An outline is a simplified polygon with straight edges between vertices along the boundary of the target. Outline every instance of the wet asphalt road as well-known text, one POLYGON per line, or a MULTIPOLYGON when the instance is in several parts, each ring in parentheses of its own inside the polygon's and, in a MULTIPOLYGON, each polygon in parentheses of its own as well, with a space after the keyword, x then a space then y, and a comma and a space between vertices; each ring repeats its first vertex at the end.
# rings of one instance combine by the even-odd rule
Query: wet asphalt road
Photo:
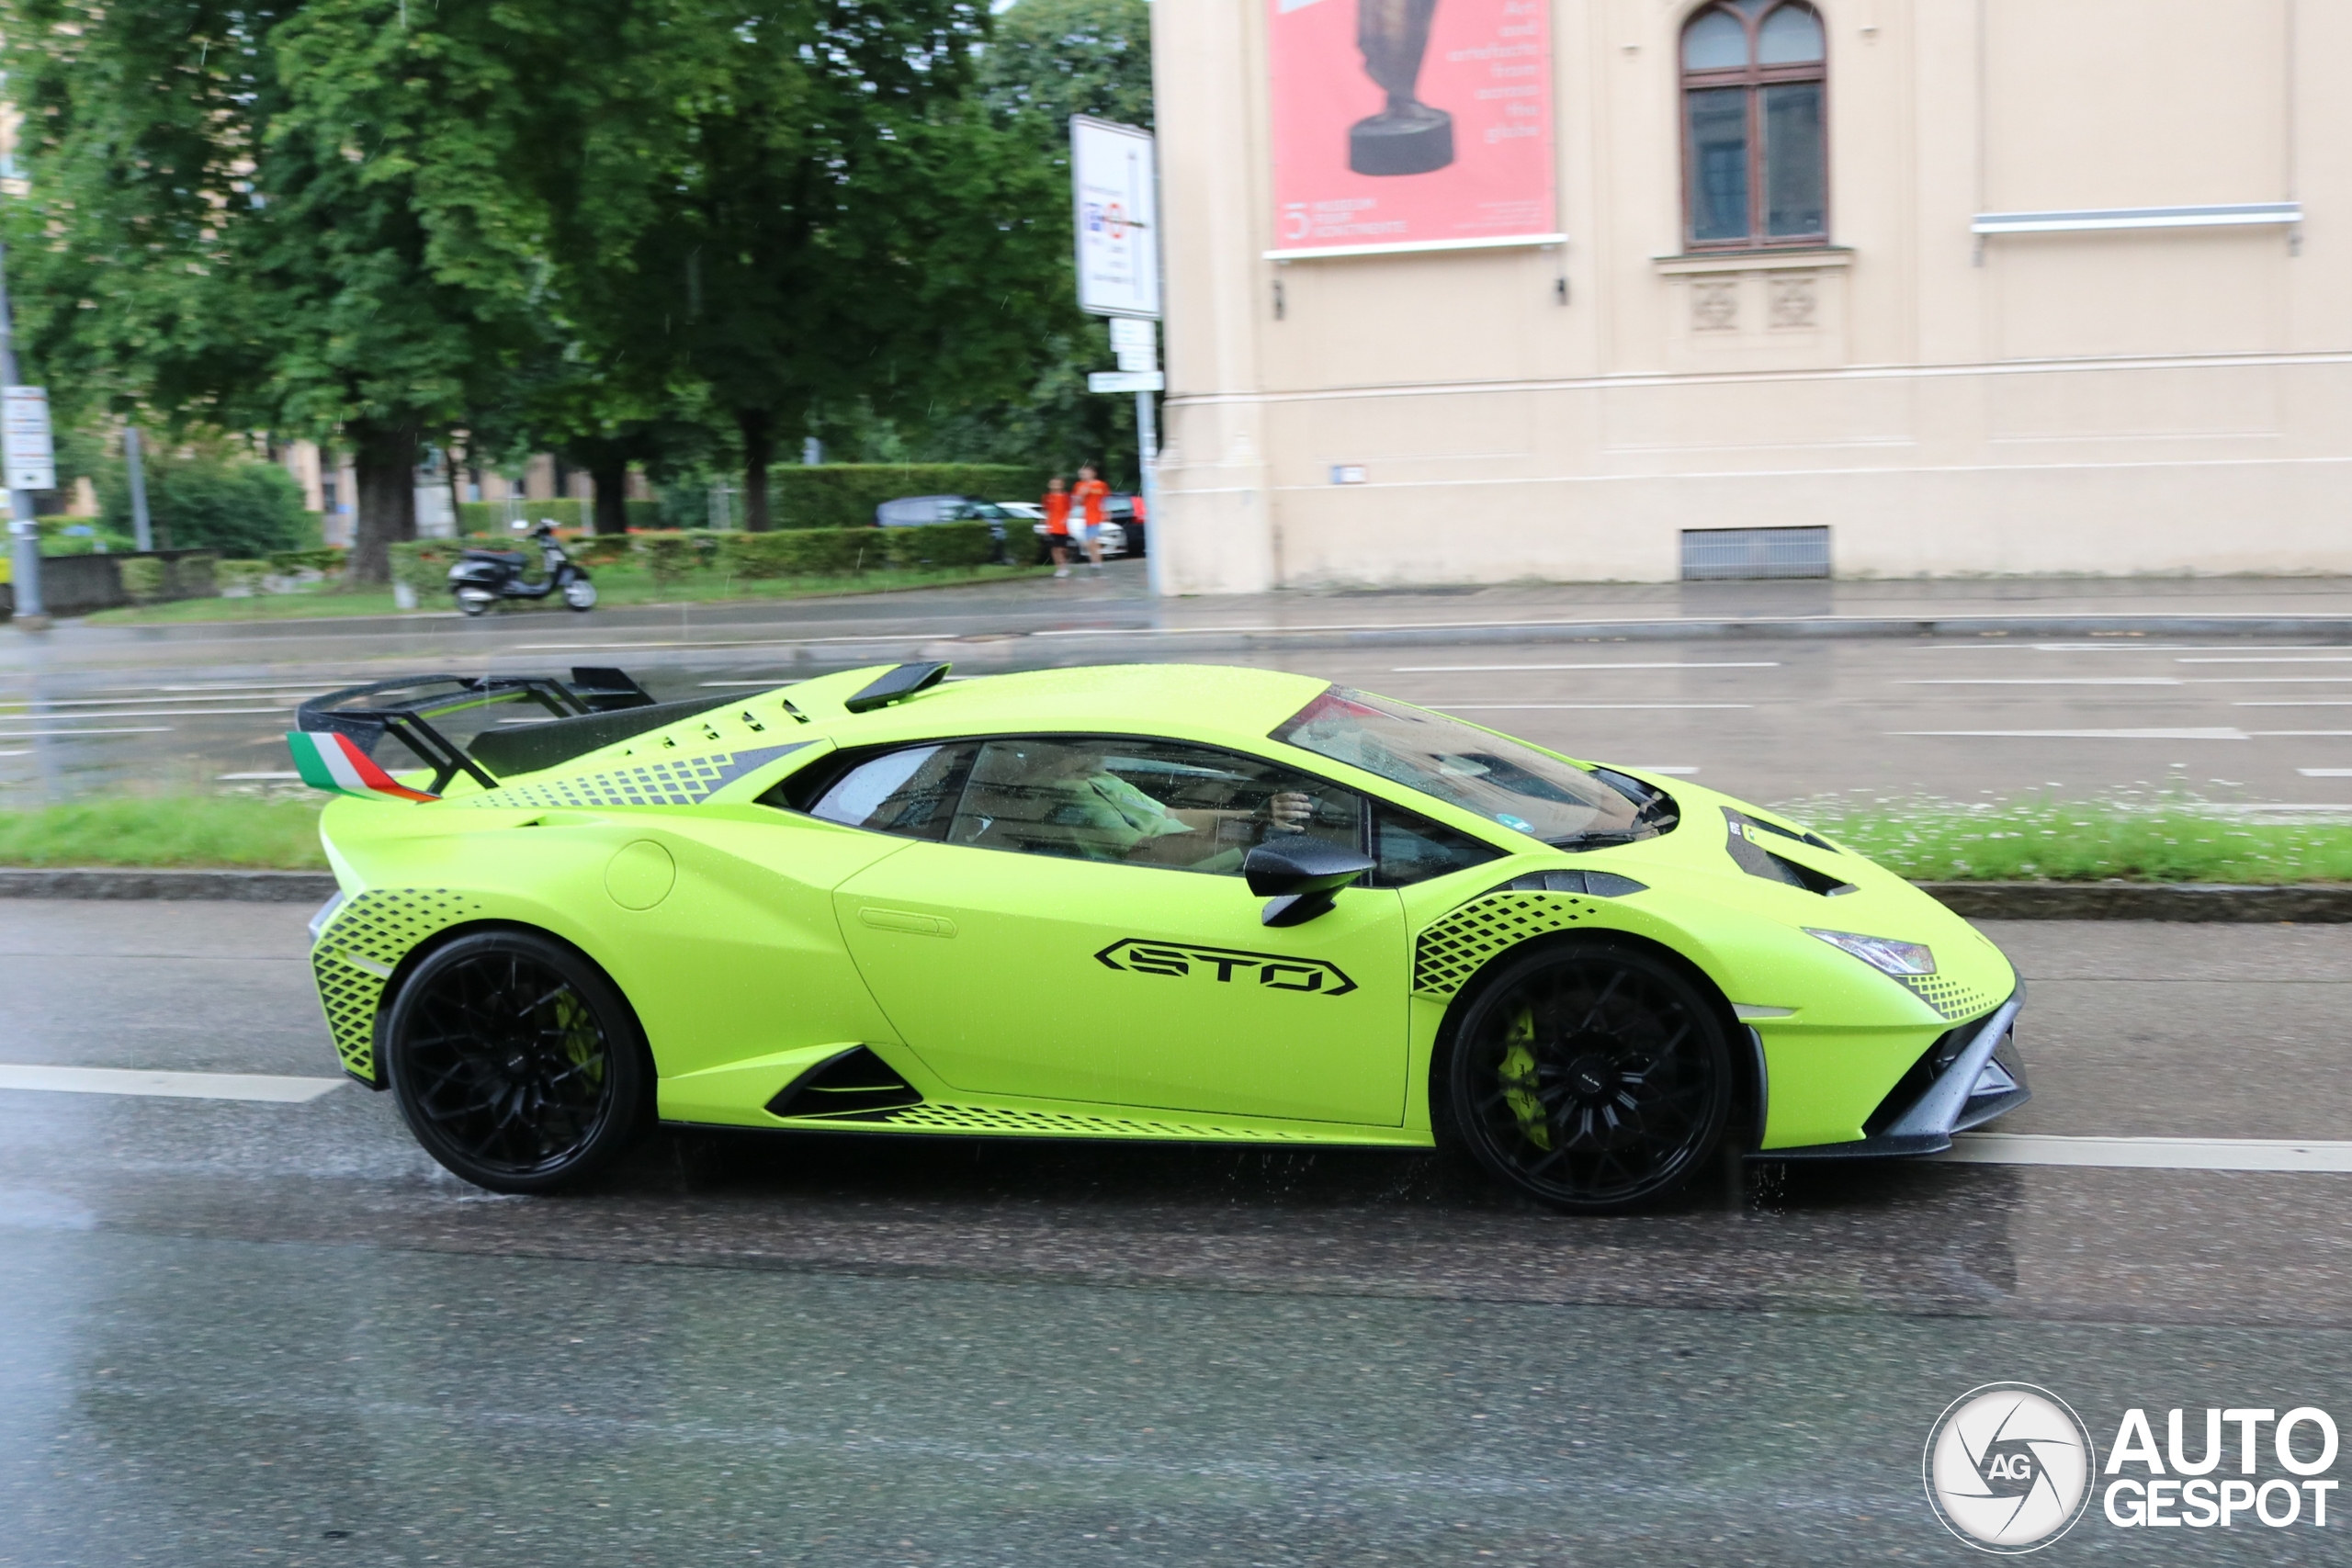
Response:
POLYGON ((1749 799, 1804 805, 1828 795, 1977 797, 2046 790, 2070 798, 2175 789, 2226 802, 2352 811, 2352 647, 2309 636, 2028 636, 1543 639, 1532 627, 1562 617, 2352 613, 2352 585, 2330 581, 2132 582, 1745 583, 1519 588, 1408 594, 1282 594, 1247 600, 1153 601, 1144 597, 1140 563, 1123 563, 1102 578, 774 604, 391 621, 132 628, 67 626, 37 637, 0 635, 0 804, 129 788, 257 788, 289 767, 282 739, 295 701, 338 684, 422 671, 556 671, 582 663, 623 665, 664 698, 769 684, 893 659, 948 659, 968 674, 1104 660, 1196 659, 1290 669, 1392 693, 1583 756, 1681 771, 1749 799))
MULTIPOLYGON (((2127 1409, 2256 1405, 2352 1411, 2352 1177, 1951 1165, 1740 1173, 1642 1219, 1574 1222, 1525 1209, 1424 1156, 659 1136, 594 1192, 547 1201, 487 1197, 443 1177, 414 1149, 386 1099, 346 1085, 300 1105, 0 1089, 0 1563, 1687 1563, 1972 1562, 1922 1503, 1918 1450, 1938 1411, 1978 1382, 2029 1380, 2061 1393, 2106 1446, 2127 1409)), ((2004 1128, 2059 1134, 2341 1137, 2352 927, 1991 926, 2034 988, 2023 1043, 2038 1098, 2004 1128)), ((0 901, 0 1063, 306 1075, 334 1071, 303 965, 300 908, 0 901)), ((2336 1529, 2120 1530, 2097 1508, 2042 1562, 2342 1562, 2336 1529)))

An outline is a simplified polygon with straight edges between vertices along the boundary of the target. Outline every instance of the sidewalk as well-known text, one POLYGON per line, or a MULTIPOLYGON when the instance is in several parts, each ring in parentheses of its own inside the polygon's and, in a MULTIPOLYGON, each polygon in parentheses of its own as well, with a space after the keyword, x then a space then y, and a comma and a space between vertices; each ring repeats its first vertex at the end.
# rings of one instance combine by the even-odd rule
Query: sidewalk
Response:
POLYGON ((42 635, 0 631, 0 668, 58 670, 153 661, 232 663, 332 657, 337 661, 433 655, 474 658, 726 647, 867 644, 877 660, 941 643, 1061 644, 1073 658, 1150 646, 1155 656, 1365 644, 1826 637, 2013 636, 2052 637, 2229 635, 2352 639, 2352 578, 2038 579, 1528 585, 1386 591, 1320 591, 1159 600, 1149 596, 1141 562, 1119 562, 1103 574, 820 600, 650 606, 578 615, 516 613, 465 622, 452 614, 309 621, 119 627, 65 623, 42 635))

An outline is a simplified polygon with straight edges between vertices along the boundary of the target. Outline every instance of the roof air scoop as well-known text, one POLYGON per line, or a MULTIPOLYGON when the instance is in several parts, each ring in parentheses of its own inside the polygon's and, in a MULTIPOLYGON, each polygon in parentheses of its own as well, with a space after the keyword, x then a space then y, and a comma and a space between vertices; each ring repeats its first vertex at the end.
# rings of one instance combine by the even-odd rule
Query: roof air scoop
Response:
POLYGON ((905 663, 895 667, 844 701, 842 706, 848 713, 860 714, 876 710, 912 696, 941 682, 953 667, 949 662, 905 663))

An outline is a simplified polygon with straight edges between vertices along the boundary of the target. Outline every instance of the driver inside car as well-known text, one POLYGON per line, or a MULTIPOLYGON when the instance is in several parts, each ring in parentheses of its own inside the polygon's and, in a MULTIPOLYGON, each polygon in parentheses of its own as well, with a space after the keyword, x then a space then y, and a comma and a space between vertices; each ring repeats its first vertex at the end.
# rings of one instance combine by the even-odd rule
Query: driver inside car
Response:
MULTIPOLYGON (((990 744, 980 761, 954 838, 962 842, 1095 860, 1148 863, 1214 872, 1237 871, 1249 847, 1272 835, 1305 833, 1315 817, 1311 796, 1296 790, 1274 790, 1254 807, 1169 805, 1114 771, 1102 752, 1090 746, 1034 741, 990 744)), ((1248 790, 1249 780, 1211 780, 1213 794, 1229 795, 1248 790)))

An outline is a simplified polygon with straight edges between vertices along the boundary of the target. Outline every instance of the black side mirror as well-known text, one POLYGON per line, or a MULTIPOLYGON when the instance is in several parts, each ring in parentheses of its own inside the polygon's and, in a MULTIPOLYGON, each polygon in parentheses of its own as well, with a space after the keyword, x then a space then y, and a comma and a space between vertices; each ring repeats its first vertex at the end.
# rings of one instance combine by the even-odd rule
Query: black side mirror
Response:
POLYGON ((1316 918, 1333 908, 1336 893, 1374 869, 1375 862, 1368 856, 1318 840, 1299 836, 1260 844, 1248 852, 1242 869, 1251 893, 1271 898, 1261 916, 1261 923, 1270 927, 1292 927, 1316 918))

